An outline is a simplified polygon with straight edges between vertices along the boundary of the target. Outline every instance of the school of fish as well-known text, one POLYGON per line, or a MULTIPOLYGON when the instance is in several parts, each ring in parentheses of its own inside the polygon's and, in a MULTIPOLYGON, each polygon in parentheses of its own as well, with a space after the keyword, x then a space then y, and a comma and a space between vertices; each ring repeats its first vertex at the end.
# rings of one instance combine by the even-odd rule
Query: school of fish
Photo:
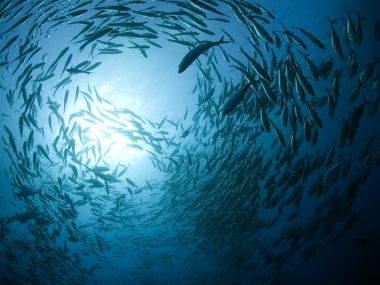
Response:
MULTIPOLYGON (((377 133, 363 139, 359 134, 377 118, 380 100, 380 71, 375 51, 371 62, 362 62, 360 55, 363 43, 369 36, 380 41, 380 22, 371 22, 357 11, 349 11, 343 16, 324 15, 329 27, 325 38, 316 37, 313 31, 279 22, 274 12, 255 1, 243 0, 193 0, 47 1, 5 0, 0 2, 0 78, 1 126, 0 253, 0 284, 292 284, 303 263, 325 248, 342 240, 367 211, 354 205, 362 187, 371 176, 379 173, 380 155, 377 133), (189 72, 195 72, 193 95, 198 102, 196 106, 184 106, 185 114, 179 118, 165 117, 156 122, 114 102, 89 82, 86 89, 75 85, 76 77, 89 78, 108 58, 136 50, 147 59, 152 49, 165 50, 165 41, 180 46, 184 54, 178 58, 178 78, 189 72), (91 125, 104 125, 103 138, 116 134, 129 140, 128 148, 145 153, 155 169, 161 173, 161 179, 146 179, 143 185, 130 178, 127 163, 119 162, 115 165, 107 157, 113 147, 89 135, 91 125), (39 43, 39 39, 65 26, 76 30, 55 55, 39 43), (134 262, 123 272, 112 262, 127 257, 134 262), (239 37, 228 31, 230 25, 239 25, 243 35, 239 37), (145 274, 155 269, 165 273, 157 279, 145 274), (341 82, 348 79, 353 83, 347 94, 341 82), (373 23, 373 31, 367 32, 362 25, 373 23), (104 272, 113 272, 115 279, 103 276, 104 272), (159 197, 155 200, 146 200, 146 196, 159 197), (289 269, 290 259, 297 265, 289 269), (354 145, 362 150, 354 154, 354 145)), ((352 244, 364 244, 369 240, 361 235, 352 244)))

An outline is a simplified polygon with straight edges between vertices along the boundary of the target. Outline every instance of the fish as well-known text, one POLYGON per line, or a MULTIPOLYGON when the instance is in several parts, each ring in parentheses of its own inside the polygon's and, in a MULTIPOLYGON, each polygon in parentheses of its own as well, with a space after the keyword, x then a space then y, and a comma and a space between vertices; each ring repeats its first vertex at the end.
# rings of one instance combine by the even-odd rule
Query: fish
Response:
POLYGON ((360 45, 362 43, 363 39, 364 31, 363 33, 363 28, 361 22, 367 18, 360 16, 359 12, 357 12, 358 21, 357 22, 355 26, 356 34, 356 39, 355 43, 358 45, 360 45))
POLYGON ((314 90, 312 86, 303 74, 301 70, 297 68, 295 68, 296 77, 298 81, 301 85, 303 89, 303 90, 307 91, 310 95, 315 96, 314 90))
MULTIPOLYGON (((117 275, 121 268, 113 262, 134 250, 137 263, 131 262, 123 283, 220 283, 237 284, 253 276, 252 282, 267 284, 289 283, 303 267, 290 262, 298 252, 302 260, 311 260, 329 246, 339 242, 358 246, 372 241, 365 231, 358 236, 351 233, 358 220, 367 218, 358 200, 364 198, 380 163, 377 135, 365 131, 375 129, 378 118, 380 80, 377 62, 363 59, 378 56, 377 50, 369 48, 376 39, 366 30, 375 22, 354 10, 342 15, 343 21, 330 23, 324 17, 317 35, 306 29, 309 24, 292 26, 280 22, 281 11, 248 0, 158 0, 154 1, 130 0, 108 3, 104 0, 61 3, 47 0, 39 2, 3 0, 0 5, 0 20, 4 31, 17 24, 12 30, 2 35, 0 43, 1 92, 5 102, 0 114, 2 121, 3 164, 0 173, 2 186, 0 198, 6 210, 0 211, 0 239, 4 257, 0 263, 5 269, 0 280, 7 284, 38 283, 42 280, 54 284, 112 283, 115 278, 99 274, 111 269, 117 275), (191 93, 189 98, 176 102, 176 108, 169 108, 174 99, 168 96, 168 111, 145 104, 138 85, 151 76, 137 65, 142 59, 148 66, 155 57, 185 47, 188 53, 178 67, 184 71, 194 64, 194 73, 180 91, 191 93), (201 266, 216 261, 236 274, 216 270, 195 271, 183 282, 171 273, 149 281, 140 271, 158 266, 172 271, 180 257, 181 261, 201 266), (119 91, 100 74, 100 81, 92 77, 114 61, 119 64, 123 62, 128 73, 115 74, 127 96, 112 96, 119 91), (201 41, 221 32, 226 41, 201 41), (144 80, 130 83, 129 72, 144 80), (63 30, 71 30, 64 38, 56 35, 63 30), (337 40, 341 46, 342 59, 337 51, 337 40), (330 40, 333 51, 324 45, 330 40), (88 230, 93 230, 92 240, 88 230)), ((164 60, 158 71, 173 67, 177 63, 164 60)), ((150 82, 157 88, 164 82, 161 75, 150 82)), ((301 23, 304 9, 297 11, 301 23)))
POLYGON ((126 182, 132 186, 134 187, 138 187, 137 186, 131 179, 127 178, 125 178, 126 182))
POLYGON ((56 59, 54 60, 45 73, 45 75, 48 75, 53 72, 61 58, 69 51, 69 47, 65 47, 58 55, 56 59))
POLYGON ((316 46, 321 49, 324 50, 325 48, 324 44, 315 36, 301 27, 297 27, 293 26, 292 27, 298 30, 306 36, 310 41, 311 42, 316 46))
POLYGON ((241 52, 245 55, 251 64, 254 70, 258 75, 260 77, 267 82, 270 82, 270 78, 266 70, 256 61, 250 56, 248 54, 245 50, 240 47, 241 52))
POLYGON ((253 18, 255 17, 248 17, 250 22, 252 25, 256 34, 267 42, 271 44, 275 43, 271 35, 253 18))
POLYGON ((86 34, 84 39, 80 41, 82 41, 84 42, 79 48, 80 51, 83 51, 86 46, 100 38, 101 38, 108 34, 112 32, 114 28, 112 27, 107 27, 105 28, 104 28, 94 32, 86 34))
POLYGON ((317 66, 314 63, 309 57, 306 53, 304 53, 301 51, 298 52, 303 56, 305 60, 309 71, 314 80, 318 81, 319 77, 319 74, 317 66))
POLYGON ((288 29, 281 23, 280 23, 283 29, 282 33, 284 33, 285 34, 288 41, 290 43, 294 42, 295 43, 299 46, 306 50, 307 48, 307 47, 303 40, 299 37, 293 33, 288 29))
POLYGON ((95 233, 97 244, 101 252, 103 253, 104 251, 102 244, 102 243, 99 236, 95 233))
POLYGON ((63 108, 64 112, 65 112, 68 99, 69 95, 69 91, 67 89, 64 96, 64 110, 63 108))
POLYGON ((223 109, 222 113, 224 116, 228 115, 238 106, 240 102, 242 102, 245 96, 250 88, 252 84, 252 82, 246 82, 248 83, 243 83, 230 98, 228 98, 223 107, 223 109))
POLYGON ((34 219, 40 215, 39 212, 38 212, 34 210, 30 210, 28 211, 13 215, 14 216, 9 217, 6 219, 6 223, 9 224, 15 221, 17 221, 24 224, 33 219, 34 219))
POLYGON ((228 5, 230 6, 233 11, 235 16, 238 20, 240 23, 245 24, 247 23, 244 13, 240 7, 234 3, 230 1, 229 1, 228 5))
POLYGON ((346 67, 347 71, 348 70, 350 78, 354 78, 357 73, 358 69, 358 65, 357 58, 354 54, 353 51, 350 51, 350 53, 347 58, 346 67))
POLYGON ((348 15, 348 17, 346 21, 345 28, 346 34, 348 39, 351 43, 355 43, 357 41, 357 37, 355 25, 351 17, 351 12, 346 9, 348 8, 345 8, 348 15))
POLYGON ((323 126, 322 120, 319 117, 319 116, 316 111, 312 108, 308 102, 306 102, 306 105, 311 119, 318 127, 322 128, 323 126))
MULTIPOLYGON (((16 35, 14 36, 8 40, 8 41, 3 47, 0 51, 0 55, 1 54, 5 51, 9 49, 16 41, 19 37, 19 35, 16 35)), ((5 66, 5 63, 4 64, 5 66)))
POLYGON ((200 44, 188 52, 181 61, 178 67, 178 73, 181 73, 185 71, 199 56, 207 51, 211 48, 220 44, 227 43, 229 41, 225 41, 223 36, 222 36, 219 41, 213 42, 208 42, 200 44))
POLYGON ((260 81, 260 82, 265 94, 270 101, 274 104, 275 104, 277 100, 275 94, 270 86, 267 81, 266 81, 261 78, 260 81))
POLYGON ((318 66, 317 67, 319 76, 321 76, 324 78, 322 79, 327 79, 328 75, 329 75, 331 70, 334 66, 335 65, 333 61, 332 60, 328 60, 328 61, 323 62, 318 66))
POLYGON ((345 222, 345 223, 338 233, 335 236, 333 240, 333 243, 335 243, 339 241, 347 232, 351 230, 351 229, 354 225, 361 217, 365 211, 363 209, 363 211, 352 214, 345 222))
POLYGON ((330 41, 334 51, 339 58, 343 60, 344 58, 344 57, 340 40, 338 35, 334 27, 334 25, 336 21, 336 19, 331 20, 329 17, 327 18, 330 23, 330 41))
POLYGON ((263 128, 264 131, 269 133, 271 131, 270 126, 270 121, 268 117, 266 112, 262 106, 260 106, 260 116, 261 124, 263 128))
POLYGON ((352 88, 349 93, 349 98, 351 103, 355 101, 360 95, 360 88, 366 87, 361 83, 361 82, 359 79, 358 86, 352 88))
POLYGON ((11 31, 23 24, 32 16, 32 13, 28 13, 30 14, 27 14, 22 17, 10 27, 6 30, 5 29, 4 34, 6 34, 11 31))
MULTIPOLYGON (((200 0, 190 0, 190 4, 191 4, 200 9, 200 10, 209 11, 219 15, 224 16, 224 14, 212 6, 200 0)), ((208 1, 209 3, 212 1, 208 1)), ((214 4, 216 4, 215 2, 214 4)))
POLYGON ((379 62, 376 57, 371 63, 367 64, 364 68, 359 74, 359 78, 360 84, 365 85, 370 78, 373 74, 374 68, 375 65, 379 63, 379 62))

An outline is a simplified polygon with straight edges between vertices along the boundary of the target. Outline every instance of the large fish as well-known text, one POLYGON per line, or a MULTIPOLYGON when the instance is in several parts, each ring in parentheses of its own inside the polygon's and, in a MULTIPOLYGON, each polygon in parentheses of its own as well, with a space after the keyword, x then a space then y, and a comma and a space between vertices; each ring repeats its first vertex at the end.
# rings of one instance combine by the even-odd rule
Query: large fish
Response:
POLYGON ((184 71, 202 54, 211 48, 222 43, 228 43, 228 41, 224 41, 224 37, 222 36, 220 40, 215 42, 210 41, 210 42, 203 43, 194 48, 187 53, 179 64, 178 73, 182 73, 184 71))

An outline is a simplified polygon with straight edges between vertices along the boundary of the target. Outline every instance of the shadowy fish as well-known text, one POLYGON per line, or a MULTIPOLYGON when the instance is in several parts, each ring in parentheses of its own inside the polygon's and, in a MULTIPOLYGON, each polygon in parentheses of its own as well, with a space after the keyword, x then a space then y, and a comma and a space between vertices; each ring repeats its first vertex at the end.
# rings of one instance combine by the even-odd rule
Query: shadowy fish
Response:
POLYGON ((220 40, 215 42, 209 42, 203 43, 194 48, 187 53, 182 60, 179 65, 178 73, 182 73, 184 71, 202 54, 214 46, 218 45, 222 43, 228 43, 228 41, 224 41, 224 37, 222 36, 220 40))

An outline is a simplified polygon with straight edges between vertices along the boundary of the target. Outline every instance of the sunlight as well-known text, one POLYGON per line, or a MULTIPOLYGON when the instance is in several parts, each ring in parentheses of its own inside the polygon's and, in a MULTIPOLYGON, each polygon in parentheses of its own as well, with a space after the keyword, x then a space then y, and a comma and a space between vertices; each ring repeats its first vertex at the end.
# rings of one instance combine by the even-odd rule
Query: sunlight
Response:
POLYGON ((111 92, 112 88, 112 86, 108 84, 104 84, 104 85, 99 86, 99 91, 98 89, 99 93, 100 93, 104 95, 106 95, 111 92))
MULTIPOLYGON (((100 122, 95 123, 91 123, 87 121, 81 121, 82 128, 86 129, 86 138, 89 146, 95 145, 97 148, 100 144, 102 149, 98 149, 99 154, 103 154, 103 158, 107 163, 111 163, 114 161, 123 161, 134 162, 138 159, 144 156, 144 152, 143 147, 136 143, 126 136, 122 134, 118 131, 113 129, 113 123, 105 120, 104 124, 100 122)), ((127 127, 124 131, 132 131, 132 126, 128 123, 124 123, 127 127)))

